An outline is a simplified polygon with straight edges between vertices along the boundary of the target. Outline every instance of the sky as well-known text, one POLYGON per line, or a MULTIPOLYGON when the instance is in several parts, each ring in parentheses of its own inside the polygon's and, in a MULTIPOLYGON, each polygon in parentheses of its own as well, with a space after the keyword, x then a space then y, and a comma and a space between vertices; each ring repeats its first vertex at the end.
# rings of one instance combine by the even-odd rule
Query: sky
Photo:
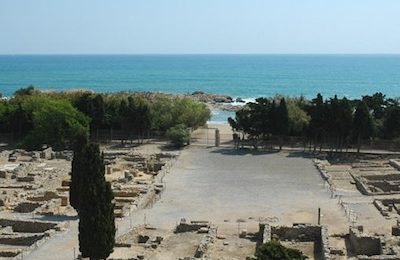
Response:
POLYGON ((400 0, 394 0, 111 0, 0 0, 0 54, 215 54, 220 53, 257 54, 261 53, 268 54, 295 53, 300 54, 317 53, 400 53, 400 0))

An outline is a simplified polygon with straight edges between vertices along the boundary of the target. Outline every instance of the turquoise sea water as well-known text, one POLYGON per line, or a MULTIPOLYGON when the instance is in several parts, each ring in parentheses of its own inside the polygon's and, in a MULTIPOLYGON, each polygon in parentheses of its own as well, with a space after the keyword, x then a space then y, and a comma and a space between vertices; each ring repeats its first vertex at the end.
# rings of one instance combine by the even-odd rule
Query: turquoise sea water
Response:
POLYGON ((18 88, 33 85, 41 89, 61 90, 87 88, 95 91, 110 92, 125 90, 132 91, 158 91, 170 93, 188 93, 199 90, 230 95, 234 97, 251 98, 259 96, 270 96, 278 93, 288 95, 303 95, 307 97, 313 97, 319 92, 327 96, 337 94, 341 96, 355 97, 380 91, 390 96, 400 96, 400 55, 127 55, 123 56, 115 55, 99 55, 55 56, 48 55, 44 56, 0 56, 0 92, 7 96, 12 94, 18 88))
MULTIPOLYGON (((400 96, 400 55, 67 55, 47 55, 39 56, 12 55, 0 57, 0 93, 9 97, 16 89, 30 85, 47 90, 86 89, 101 92, 130 91, 157 91, 169 93, 190 93, 197 90, 214 93, 225 94, 250 100, 259 96, 272 96, 278 93, 286 95, 303 95, 308 98, 312 98, 319 92, 326 96, 338 95, 354 98, 380 91, 391 97, 400 96)), ((225 114, 215 114, 213 118, 226 118, 225 114)))

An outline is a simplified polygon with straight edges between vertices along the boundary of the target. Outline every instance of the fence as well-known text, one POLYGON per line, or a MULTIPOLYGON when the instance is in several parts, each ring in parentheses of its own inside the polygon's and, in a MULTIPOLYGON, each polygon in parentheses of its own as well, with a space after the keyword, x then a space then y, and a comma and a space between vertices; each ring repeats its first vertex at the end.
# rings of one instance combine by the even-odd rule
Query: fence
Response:
MULTIPOLYGON (((252 139, 245 135, 245 139, 241 134, 237 133, 241 138, 239 142, 239 147, 253 147, 257 146, 257 148, 269 150, 280 146, 281 145, 286 148, 294 149, 315 150, 313 149, 319 150, 320 149, 325 151, 330 150, 335 150, 336 143, 337 139, 327 139, 321 144, 317 144, 316 147, 308 140, 301 136, 291 136, 283 137, 271 136, 264 139, 260 138, 256 139, 252 139)), ((400 143, 392 140, 363 140, 361 143, 361 150, 378 151, 400 152, 400 143)), ((200 128, 192 132, 191 137, 191 144, 195 145, 212 146, 216 146, 216 128, 200 128)), ((220 146, 228 146, 235 147, 234 136, 234 132, 224 131, 226 132, 219 132, 220 146)), ((342 151, 353 151, 357 150, 357 145, 353 142, 345 141, 342 146, 342 151)))
POLYGON ((189 142, 193 145, 208 146, 233 146, 233 137, 232 133, 221 132, 216 128, 201 128, 197 129, 191 133, 191 142, 189 142))
POLYGON ((139 134, 127 131, 122 130, 106 129, 99 129, 92 133, 91 135, 91 139, 96 142, 103 143, 110 143, 114 141, 128 142, 133 143, 146 143, 157 140, 162 139, 166 139, 158 135, 152 134, 154 133, 139 134))

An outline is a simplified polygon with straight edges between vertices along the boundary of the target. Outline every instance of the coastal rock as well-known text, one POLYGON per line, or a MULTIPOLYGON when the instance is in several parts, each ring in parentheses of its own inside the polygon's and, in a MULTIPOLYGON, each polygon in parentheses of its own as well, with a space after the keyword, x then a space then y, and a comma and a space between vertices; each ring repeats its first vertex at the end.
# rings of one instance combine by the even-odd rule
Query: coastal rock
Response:
POLYGON ((235 102, 236 101, 238 103, 245 103, 245 101, 241 98, 236 98, 235 102))
POLYGON ((207 103, 231 103, 233 102, 233 98, 229 96, 225 95, 221 95, 205 93, 201 91, 196 91, 192 93, 191 96, 192 97, 199 101, 207 103))

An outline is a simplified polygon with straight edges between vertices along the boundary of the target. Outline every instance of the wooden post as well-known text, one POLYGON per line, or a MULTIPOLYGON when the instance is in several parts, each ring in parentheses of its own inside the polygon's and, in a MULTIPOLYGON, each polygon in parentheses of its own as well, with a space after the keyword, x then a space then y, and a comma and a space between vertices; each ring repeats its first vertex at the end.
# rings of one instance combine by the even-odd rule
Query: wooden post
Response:
POLYGON ((321 214, 321 210, 319 207, 318 209, 318 225, 320 225, 321 214))

